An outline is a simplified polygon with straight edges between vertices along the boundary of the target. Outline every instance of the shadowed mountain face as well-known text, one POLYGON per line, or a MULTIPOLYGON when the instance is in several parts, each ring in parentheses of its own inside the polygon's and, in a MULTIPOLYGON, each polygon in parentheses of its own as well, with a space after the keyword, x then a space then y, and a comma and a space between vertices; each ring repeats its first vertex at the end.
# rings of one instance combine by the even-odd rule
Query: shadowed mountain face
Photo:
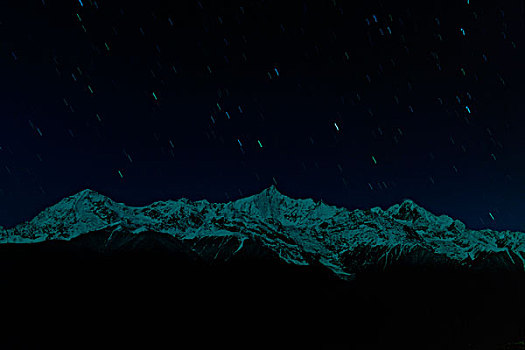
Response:
POLYGON ((525 234, 518 232, 484 230, 478 231, 470 230, 461 222, 444 215, 436 216, 409 200, 384 210, 377 208, 351 211, 308 199, 292 199, 282 194, 273 186, 258 194, 229 203, 210 203, 205 200, 193 202, 183 198, 177 201, 157 202, 145 207, 131 207, 114 201, 94 191, 86 190, 67 198, 45 210, 32 220, 8 229, 0 229, 0 243, 38 243, 50 241, 72 241, 81 236, 103 231, 111 234, 100 241, 100 236, 82 239, 84 247, 96 252, 113 252, 151 243, 143 237, 146 232, 148 237, 155 236, 156 245, 167 245, 164 249, 175 247, 193 259, 208 261, 227 261, 237 255, 255 257, 260 255, 273 257, 287 264, 298 265, 320 264, 342 279, 350 280, 358 272, 386 268, 399 263, 433 268, 437 266, 466 270, 525 271, 525 234))
POLYGON ((150 347, 166 342, 176 345, 188 340, 198 344, 225 344, 231 347, 248 347, 252 344, 265 342, 274 345, 278 339, 299 344, 339 344, 341 348, 384 348, 396 343, 426 349, 491 349, 524 336, 525 282, 523 263, 525 239, 520 232, 471 231, 458 221, 445 216, 435 216, 409 200, 382 211, 378 208, 350 211, 310 200, 290 199, 272 187, 259 194, 225 204, 183 200, 154 203, 145 207, 129 207, 89 190, 67 198, 44 211, 31 221, 2 231, 0 248, 1 288, 4 320, 10 321, 2 342, 11 347, 37 347, 52 344, 98 347, 142 344, 150 347))

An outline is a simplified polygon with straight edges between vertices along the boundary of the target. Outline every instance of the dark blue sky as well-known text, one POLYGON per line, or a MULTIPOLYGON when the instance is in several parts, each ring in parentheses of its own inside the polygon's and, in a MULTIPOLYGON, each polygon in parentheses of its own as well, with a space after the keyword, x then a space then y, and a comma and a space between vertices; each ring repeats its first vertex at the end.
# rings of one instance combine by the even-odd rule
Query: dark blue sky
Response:
POLYGON ((11 226, 29 218, 64 197, 88 187, 133 206, 182 197, 223 202, 255 193, 275 182, 280 191, 292 197, 309 197, 349 208, 386 207, 409 197, 434 213, 447 213, 474 227, 525 230, 525 178, 524 29, 523 3, 516 1, 393 1, 236 1, 82 1, 20 0, 0 4, 0 225, 11 226))

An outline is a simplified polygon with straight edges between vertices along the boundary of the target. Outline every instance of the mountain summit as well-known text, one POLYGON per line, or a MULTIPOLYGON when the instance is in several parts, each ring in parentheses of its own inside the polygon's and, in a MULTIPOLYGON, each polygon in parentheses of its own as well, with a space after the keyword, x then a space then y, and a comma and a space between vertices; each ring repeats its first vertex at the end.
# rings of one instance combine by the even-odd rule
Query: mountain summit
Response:
POLYGON ((525 234, 520 232, 499 232, 487 229, 478 231, 466 228, 464 224, 445 215, 436 216, 408 199, 385 210, 377 207, 367 210, 347 210, 309 199, 294 199, 282 194, 273 185, 257 194, 227 203, 210 203, 206 200, 192 201, 183 198, 176 201, 156 202, 144 207, 134 207, 119 203, 95 191, 85 190, 66 198, 43 211, 33 219, 8 229, 0 229, 0 243, 36 243, 48 241, 71 241, 97 232, 106 235, 92 249, 105 251, 125 246, 132 241, 134 247, 141 244, 134 242, 145 234, 155 235, 193 258, 208 261, 226 261, 240 255, 252 255, 270 257, 294 265, 322 265, 344 280, 363 269, 383 269, 398 263, 420 266, 443 266, 464 269, 484 269, 525 270, 525 234))

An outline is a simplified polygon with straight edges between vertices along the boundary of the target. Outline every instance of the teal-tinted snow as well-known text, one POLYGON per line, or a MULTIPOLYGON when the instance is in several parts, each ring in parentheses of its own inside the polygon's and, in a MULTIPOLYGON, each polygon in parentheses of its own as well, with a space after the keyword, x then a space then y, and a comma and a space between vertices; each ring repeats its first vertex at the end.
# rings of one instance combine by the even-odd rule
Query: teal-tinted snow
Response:
POLYGON ((84 233, 100 230, 132 215, 131 211, 127 206, 115 202, 108 198, 90 190, 84 190, 75 195, 66 198, 43 211, 30 221, 21 224, 11 229, 8 229, 6 236, 2 237, 3 242, 23 243, 26 242, 38 242, 50 239, 70 239, 84 233))
POLYGON ((156 202, 144 207, 133 207, 118 203, 94 191, 86 190, 66 198, 45 210, 33 219, 10 229, 0 229, 0 243, 30 243, 53 239, 69 240, 79 235, 101 230, 124 231, 138 234, 142 232, 155 232, 168 234, 186 243, 198 254, 216 259, 226 259, 243 251, 248 241, 271 251, 288 263, 305 265, 315 261, 322 264, 344 278, 354 271, 349 261, 355 261, 362 265, 380 263, 385 265, 413 252, 426 252, 422 256, 432 255, 467 267, 475 260, 496 253, 505 253, 514 264, 521 264, 525 269, 525 234, 520 232, 483 230, 477 231, 466 228, 464 224, 445 215, 437 216, 427 211, 409 199, 384 210, 378 207, 367 210, 350 210, 307 199, 294 199, 282 194, 273 186, 258 194, 227 203, 210 203, 206 200, 192 201, 184 198, 174 201, 156 202))

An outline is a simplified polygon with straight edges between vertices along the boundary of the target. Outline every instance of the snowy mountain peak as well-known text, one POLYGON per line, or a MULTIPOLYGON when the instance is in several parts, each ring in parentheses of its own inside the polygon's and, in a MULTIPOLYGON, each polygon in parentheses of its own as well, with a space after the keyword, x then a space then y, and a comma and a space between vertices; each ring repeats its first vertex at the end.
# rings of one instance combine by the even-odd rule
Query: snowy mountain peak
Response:
POLYGON ((256 194, 237 200, 229 204, 236 210, 241 211, 253 216, 271 218, 277 219, 281 217, 282 210, 292 202, 297 201, 280 193, 274 185, 273 185, 256 194))
POLYGON ((409 199, 405 199, 401 204, 396 204, 391 207, 385 212, 392 217, 400 220, 413 221, 420 219, 426 220, 430 220, 436 216, 434 215, 415 203, 415 202, 409 199))
POLYGON ((464 224, 445 215, 436 216, 408 199, 385 210, 377 207, 369 210, 356 210, 352 211, 309 199, 294 199, 280 193, 274 185, 257 194, 224 204, 185 200, 158 202, 142 207, 133 207, 118 203, 93 190, 85 190, 73 195, 46 209, 30 221, 0 232, 0 243, 35 243, 50 240, 71 240, 81 235, 97 232, 106 232, 110 234, 108 240, 115 239, 114 232, 123 232, 129 240, 144 232, 166 235, 178 241, 177 245, 186 246, 189 251, 205 259, 228 259, 242 251, 247 255, 259 251, 270 252, 287 263, 302 265, 308 265, 314 260, 330 269, 343 278, 365 266, 376 264, 386 265, 402 259, 418 264, 446 263, 455 266, 470 266, 497 256, 496 261, 506 267, 518 265, 525 269, 525 234, 518 232, 484 230, 478 231, 467 229, 464 224))
POLYGON ((93 190, 89 189, 85 189, 71 196, 64 199, 55 206, 59 206, 72 207, 76 213, 84 212, 96 212, 110 208, 119 205, 108 197, 101 194, 93 190))
POLYGON ((117 204, 113 200, 106 196, 99 193, 99 192, 89 189, 84 189, 84 190, 63 199, 53 206, 65 207, 69 206, 71 207, 75 207, 76 210, 90 210, 94 206, 99 208, 101 205, 110 206, 117 204))
POLYGON ((101 196, 101 194, 93 190, 89 189, 85 189, 73 195, 73 197, 77 197, 79 198, 84 197, 97 196, 101 196))
MULTIPOLYGON (((127 207, 122 204, 116 203, 109 198, 93 190, 86 189, 63 199, 57 203, 45 209, 30 221, 18 225, 12 229, 8 230, 7 236, 11 236, 12 242, 39 242, 44 240, 60 238, 63 239, 70 239, 82 234, 94 231, 110 225, 120 218, 122 209, 127 207)), ((0 242, 2 242, 2 237, 0 237, 0 242)))
POLYGON ((276 199, 274 198, 279 198, 279 199, 284 197, 289 198, 281 193, 277 188, 275 185, 271 185, 271 186, 265 189, 255 196, 271 198, 276 199))

